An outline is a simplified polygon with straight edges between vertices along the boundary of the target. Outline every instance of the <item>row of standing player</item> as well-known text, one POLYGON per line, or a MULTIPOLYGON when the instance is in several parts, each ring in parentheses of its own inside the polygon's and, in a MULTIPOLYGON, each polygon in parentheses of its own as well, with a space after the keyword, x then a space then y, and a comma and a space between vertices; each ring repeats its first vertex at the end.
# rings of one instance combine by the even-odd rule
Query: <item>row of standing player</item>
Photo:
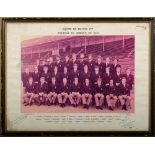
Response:
POLYGON ((116 67, 121 67, 118 63, 118 59, 115 58, 113 63, 110 63, 110 58, 108 57, 107 56, 104 63, 103 60, 101 56, 98 56, 96 62, 93 58, 91 54, 88 55, 88 57, 87 59, 83 53, 80 55, 80 59, 77 59, 76 53, 75 55, 73 52, 71 60, 68 55, 66 55, 64 60, 61 60, 59 56, 56 56, 56 60, 54 61, 53 57, 48 58, 47 61, 42 61, 42 64, 41 61, 37 60, 37 64, 39 72, 43 72, 44 65, 48 67, 48 70, 51 74, 54 70, 54 67, 57 66, 58 70, 58 72, 62 72, 65 66, 66 67, 67 67, 69 72, 70 71, 73 70, 73 65, 76 64, 77 64, 78 70, 83 71, 84 71, 84 66, 87 65, 90 72, 93 72, 95 66, 99 66, 99 70, 101 73, 105 73, 105 71, 106 67, 110 67, 111 74, 113 72, 115 72, 116 67))
POLYGON ((55 76, 57 81, 58 82, 62 82, 62 78, 60 77, 66 77, 68 81, 72 83, 75 76, 77 76, 78 77, 80 82, 83 83, 83 82, 85 78, 89 78, 92 83, 96 82, 96 79, 100 77, 103 80, 104 84, 109 83, 109 79, 113 78, 115 82, 118 83, 122 77, 122 76, 126 76, 127 82, 130 86, 133 84, 133 74, 132 76, 129 69, 126 70, 126 74, 122 75, 121 70, 121 65, 119 64, 117 59, 114 60, 114 64, 111 64, 110 61, 109 57, 107 57, 105 63, 102 63, 102 61, 101 56, 99 56, 96 63, 95 62, 92 58, 92 54, 88 56, 88 61, 84 61, 84 56, 82 53, 80 61, 77 61, 76 57, 73 53, 72 57, 72 61, 70 61, 68 56, 65 57, 65 61, 60 62, 60 57, 56 57, 56 61, 54 64, 52 56, 49 58, 47 62, 43 61, 45 63, 40 64, 38 60, 37 62, 37 66, 34 68, 34 72, 30 73, 28 68, 26 68, 24 74, 23 72, 22 77, 24 87, 27 82, 29 77, 32 76, 34 80, 34 82, 39 82, 40 78, 44 77, 47 82, 51 82, 51 77, 55 76))

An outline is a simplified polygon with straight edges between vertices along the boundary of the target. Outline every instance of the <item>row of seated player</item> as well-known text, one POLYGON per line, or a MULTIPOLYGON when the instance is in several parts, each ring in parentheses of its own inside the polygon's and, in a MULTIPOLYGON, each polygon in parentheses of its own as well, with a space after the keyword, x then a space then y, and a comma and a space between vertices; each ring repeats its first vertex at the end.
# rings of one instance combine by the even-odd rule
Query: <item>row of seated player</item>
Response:
POLYGON ((101 111, 104 107, 104 106, 106 102, 109 109, 109 110, 113 110, 116 109, 116 105, 117 101, 121 102, 119 107, 123 110, 128 110, 128 108, 131 108, 131 94, 130 96, 131 91, 129 86, 126 82, 126 78, 124 77, 123 77, 119 86, 114 85, 113 79, 110 79, 109 84, 105 87, 102 83, 102 79, 98 78, 96 83, 92 88, 89 79, 86 78, 84 84, 81 86, 79 82, 77 77, 74 78, 74 82, 72 84, 68 84, 67 80, 64 76, 62 84, 59 85, 56 81, 55 77, 52 77, 52 81, 50 85, 47 84, 44 77, 41 77, 40 81, 38 85, 34 84, 33 79, 34 78, 30 77, 27 84, 25 85, 24 98, 23 96, 25 106, 35 104, 39 106, 42 105, 49 105, 47 106, 55 105, 57 102, 61 107, 65 107, 69 101, 71 105, 75 107, 79 106, 81 102, 83 106, 83 108, 88 108, 93 105, 93 100, 96 106, 96 109, 101 109, 101 111))

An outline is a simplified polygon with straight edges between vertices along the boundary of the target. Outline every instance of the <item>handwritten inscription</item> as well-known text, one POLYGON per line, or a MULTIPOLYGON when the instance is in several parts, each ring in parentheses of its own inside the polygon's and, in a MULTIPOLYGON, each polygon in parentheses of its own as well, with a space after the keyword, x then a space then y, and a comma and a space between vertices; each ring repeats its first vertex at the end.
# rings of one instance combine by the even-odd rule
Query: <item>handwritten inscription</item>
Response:
POLYGON ((135 26, 138 28, 143 29, 141 30, 146 30, 146 26, 135 26))
POLYGON ((14 127, 15 126, 18 126, 25 121, 28 117, 28 115, 22 115, 17 117, 16 117, 13 122, 14 127))
POLYGON ((130 129, 134 127, 134 125, 135 121, 130 119, 130 114, 126 115, 123 119, 122 117, 120 124, 123 128, 130 128, 130 129))

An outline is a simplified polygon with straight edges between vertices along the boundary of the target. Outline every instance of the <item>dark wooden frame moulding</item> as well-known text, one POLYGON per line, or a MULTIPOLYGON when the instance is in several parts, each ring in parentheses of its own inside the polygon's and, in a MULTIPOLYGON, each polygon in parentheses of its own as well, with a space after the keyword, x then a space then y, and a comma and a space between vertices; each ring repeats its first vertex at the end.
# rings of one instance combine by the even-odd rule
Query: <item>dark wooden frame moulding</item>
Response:
POLYGON ((82 18, 71 18, 73 17, 67 18, 58 18, 54 17, 56 18, 2 18, 0 19, 1 35, 1 45, 2 50, 1 59, 1 108, 0 106, 2 120, 0 121, 1 123, 2 131, 1 136, 58 136, 56 137, 63 136, 78 136, 78 137, 82 136, 86 137, 91 136, 91 137, 106 136, 112 136, 110 137, 117 136, 128 136, 126 137, 133 136, 137 136, 135 137, 142 136, 154 136, 154 117, 155 117, 154 113, 155 109, 154 102, 154 59, 155 61, 154 52, 155 48, 154 47, 154 33, 153 35, 154 29, 154 18, 90 18, 86 17, 82 18), (5 41, 6 37, 6 30, 5 26, 7 22, 12 22, 16 23, 20 22, 24 23, 31 22, 29 23, 44 22, 65 22, 63 23, 68 22, 74 23, 83 22, 112 22, 121 23, 126 22, 130 23, 137 22, 149 22, 151 27, 150 38, 151 43, 150 46, 151 51, 150 52, 150 78, 149 76, 150 82, 150 107, 149 122, 150 126, 149 127, 149 131, 98 131, 94 132, 90 131, 82 132, 84 131, 66 131, 68 132, 60 131, 62 132, 58 131, 57 132, 53 131, 49 132, 50 131, 38 131, 28 132, 30 131, 14 132, 6 131, 6 113, 5 106, 6 108, 5 97, 6 91, 7 91, 5 87, 6 81, 6 75, 5 77, 6 68, 5 70, 6 64, 6 52, 5 47, 7 46, 5 41))

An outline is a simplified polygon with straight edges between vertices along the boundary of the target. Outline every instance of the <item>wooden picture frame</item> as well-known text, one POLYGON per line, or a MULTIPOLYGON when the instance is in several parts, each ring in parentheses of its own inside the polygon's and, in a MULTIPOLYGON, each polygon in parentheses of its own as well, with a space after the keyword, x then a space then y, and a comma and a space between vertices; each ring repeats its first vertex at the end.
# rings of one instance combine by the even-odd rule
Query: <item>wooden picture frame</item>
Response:
MULTIPOLYGON (((152 18, 1 18, 1 40, 0 42, 2 46, 1 69, 1 102, 2 116, 1 120, 2 131, 2 135, 7 136, 154 136, 154 52, 154 19, 152 18), (111 121, 111 126, 118 123, 122 126, 122 131, 119 127, 114 130, 110 127, 105 129, 101 124, 101 129, 95 130, 95 124, 88 127, 82 127, 79 129, 74 128, 75 123, 73 119, 72 121, 74 125, 67 128, 67 125, 62 127, 59 126, 59 130, 55 128, 50 129, 50 127, 45 128, 45 130, 36 123, 41 117, 43 125, 45 125, 43 120, 47 121, 48 117, 54 113, 49 113, 42 116, 45 111, 52 106, 38 110, 29 108, 21 107, 18 105, 17 112, 25 114, 17 117, 16 116, 16 112, 14 112, 15 108, 8 102, 8 97, 11 98, 10 93, 14 96, 16 95, 15 88, 11 88, 16 85, 9 83, 14 82, 7 79, 14 74, 13 68, 9 68, 13 57, 17 60, 16 56, 8 56, 14 51, 10 45, 18 39, 18 46, 13 43, 14 49, 22 48, 26 48, 27 45, 32 46, 32 42, 38 44, 38 40, 33 41, 33 36, 35 33, 35 38, 40 38, 45 35, 46 36, 51 35, 62 37, 71 35, 79 37, 98 36, 104 36, 108 40, 101 42, 100 39, 87 43, 86 42, 83 49, 88 55, 88 46, 93 45, 97 42, 102 43, 103 47, 107 43, 107 48, 109 43, 114 37, 114 41, 119 41, 122 36, 128 38, 134 35, 134 47, 133 51, 135 55, 132 60, 134 65, 135 86, 136 88, 134 92, 135 93, 134 108, 129 112, 119 112, 121 111, 112 112, 106 111, 108 116, 106 116, 107 121, 111 121), (141 106, 147 107, 140 110, 149 114, 144 117, 144 121, 148 118, 148 122, 142 122, 136 120, 136 117, 141 117, 141 114, 136 112, 141 108, 141 106), (30 24, 42 23, 36 29, 44 31, 40 32, 32 33, 32 37, 29 30, 30 24), (26 124, 24 124, 22 130, 22 123, 30 118, 39 126, 38 129, 34 127, 33 129, 26 124), (56 34, 49 34, 55 30, 48 31, 50 24, 63 24, 62 28, 57 25, 56 34), (104 32, 100 26, 96 27, 95 23, 104 25, 109 24, 109 34, 104 32), (137 95, 146 93, 143 89, 139 90, 140 83, 137 84, 140 79, 142 80, 142 88, 146 88, 148 91, 146 97, 142 96, 137 95), (15 32, 18 32, 18 27, 21 34, 13 33, 13 27, 15 32), (47 31, 42 26, 47 23, 47 31), (144 102, 140 104, 141 99, 136 99, 143 97, 144 102), (140 63, 144 68, 147 64, 146 70, 140 67, 140 63), (11 85, 9 94, 8 87, 8 83, 11 85), (38 114, 38 116, 33 117, 33 112, 38 114), (141 40, 145 34, 146 36, 146 40, 141 40), (10 116, 16 118, 11 122, 10 116), (23 37, 23 39, 19 44, 19 38, 23 37), (22 33, 27 35, 29 36, 20 36, 22 33), (28 25, 27 27, 21 26, 23 24, 28 25), (77 26, 81 24, 82 25, 81 29, 77 26), (110 32, 110 29, 114 33, 113 36, 110 32), (126 24, 129 24, 125 27, 122 27, 126 24), (121 121, 115 121, 119 118, 121 121), (148 124, 148 127, 142 124, 148 124), (20 127, 16 129, 15 125, 20 127), (127 26, 130 30, 128 33, 127 26), (113 27, 115 23, 117 27, 113 27), (10 34, 14 34, 13 38, 10 34), (138 93, 143 90, 145 92, 138 93), (145 103, 145 99, 149 99, 145 103), (66 23, 71 25, 69 25, 65 26, 66 23), (145 78, 148 81, 145 83, 145 78), (139 54, 141 50, 143 53, 139 54), (146 56, 139 56, 143 54, 146 56), (141 73, 140 77, 137 76, 141 73), (149 76, 145 76, 146 73, 149 76), (143 86, 149 86, 147 88, 143 86), (141 127, 137 125, 139 123, 141 127), (146 60, 142 62, 141 60, 146 60)), ((77 112, 73 110, 68 114, 67 119, 75 113, 83 114, 83 110, 77 112)), ((21 62, 15 65, 17 71, 21 70, 23 63, 21 62)), ((67 48, 72 48, 77 46, 75 42, 75 46, 62 45, 62 51, 65 46, 67 52, 67 48)), ((103 115, 104 111, 99 113, 92 110, 89 115, 97 113, 96 118, 99 114, 103 115)), ((77 44, 81 47, 83 47, 84 41, 77 44)), ((49 43, 49 38, 44 38, 45 42, 49 43)), ((58 51, 53 51, 57 44, 52 47, 53 49, 52 54, 58 51)), ((18 58, 22 61, 21 54, 18 58)), ((68 37, 65 43, 69 42, 68 37)), ((59 116, 59 111, 55 114, 59 116)), ((60 47, 56 47, 60 51, 60 47)), ((33 26, 32 31, 35 30, 33 26)), ((124 40, 123 45, 124 47, 125 41, 124 40)), ((103 121, 105 123, 105 116, 103 121)), ((17 99, 13 98, 12 101, 17 99)), ((117 96, 119 100, 119 95, 117 95, 117 96)), ((61 110, 60 114, 63 114, 61 110)))

